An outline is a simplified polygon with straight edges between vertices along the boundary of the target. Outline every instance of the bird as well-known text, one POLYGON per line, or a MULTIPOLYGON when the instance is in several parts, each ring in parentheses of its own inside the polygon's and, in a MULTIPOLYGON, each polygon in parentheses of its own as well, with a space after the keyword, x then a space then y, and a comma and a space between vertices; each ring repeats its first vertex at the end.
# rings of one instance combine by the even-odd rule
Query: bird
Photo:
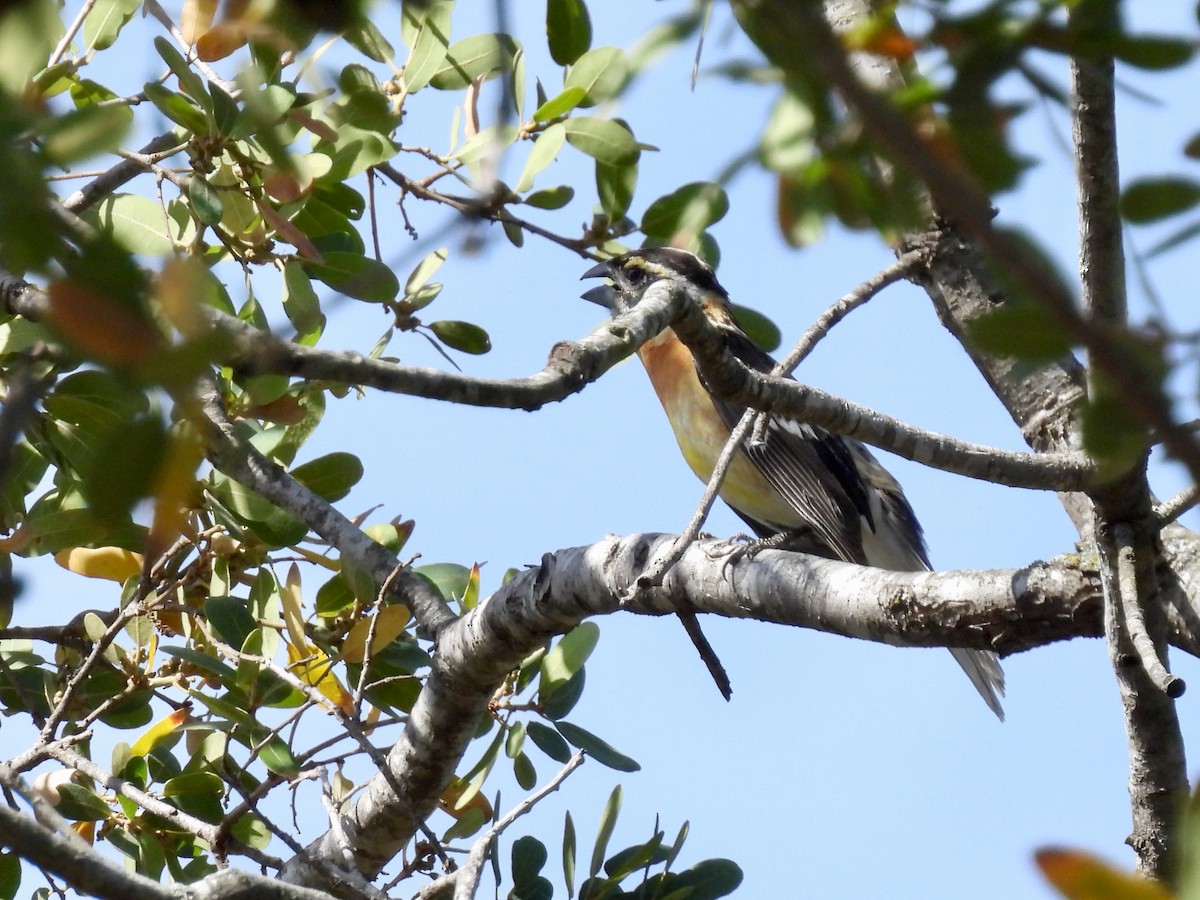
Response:
MULTIPOLYGON (((761 541, 852 563, 899 571, 932 571, 921 526, 899 483, 860 441, 807 423, 771 414, 766 425, 736 452, 719 492, 721 497, 761 541)), ((727 349, 750 369, 769 374, 776 362, 736 324, 730 297, 709 265, 691 252, 673 246, 637 249, 602 261, 585 272, 582 279, 605 278, 607 283, 589 289, 581 296, 617 314, 633 309, 652 285, 668 281, 682 290, 719 332, 727 349)), ((688 466, 706 484, 724 446, 746 407, 714 395, 707 387, 690 352, 669 326, 637 350, 688 466)), ((950 651, 990 709, 1003 721, 1004 674, 997 655, 990 651, 950 647, 950 651)))

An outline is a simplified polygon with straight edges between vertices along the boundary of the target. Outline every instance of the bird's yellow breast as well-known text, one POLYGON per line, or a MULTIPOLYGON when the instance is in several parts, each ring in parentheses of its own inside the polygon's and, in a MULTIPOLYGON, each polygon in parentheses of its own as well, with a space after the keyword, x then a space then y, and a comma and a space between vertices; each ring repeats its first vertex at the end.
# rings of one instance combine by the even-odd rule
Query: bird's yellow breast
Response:
MULTIPOLYGON (((707 483, 730 432, 717 412, 712 399, 699 380, 692 355, 671 330, 667 330, 640 348, 639 354, 670 423, 684 458, 697 477, 707 483)), ((759 522, 785 528, 799 527, 803 521, 740 450, 733 461, 720 490, 720 497, 736 510, 759 522)))

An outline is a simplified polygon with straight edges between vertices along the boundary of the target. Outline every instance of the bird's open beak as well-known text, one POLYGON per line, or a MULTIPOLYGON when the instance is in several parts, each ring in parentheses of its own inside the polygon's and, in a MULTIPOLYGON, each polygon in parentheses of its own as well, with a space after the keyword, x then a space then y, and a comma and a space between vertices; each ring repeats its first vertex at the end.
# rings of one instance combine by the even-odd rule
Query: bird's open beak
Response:
MULTIPOLYGON (((616 289, 610 284, 604 284, 592 288, 583 293, 581 298, 597 304, 612 311, 617 294, 616 289)), ((591 278, 609 278, 609 267, 607 262, 601 262, 587 270, 581 277, 581 280, 591 278)))

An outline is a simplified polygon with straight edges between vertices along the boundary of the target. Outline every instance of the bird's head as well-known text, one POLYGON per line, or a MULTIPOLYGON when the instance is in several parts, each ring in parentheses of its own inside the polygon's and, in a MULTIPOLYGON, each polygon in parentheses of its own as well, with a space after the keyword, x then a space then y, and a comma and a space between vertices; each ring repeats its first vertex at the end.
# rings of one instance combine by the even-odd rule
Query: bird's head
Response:
POLYGON ((661 282, 671 282, 679 286, 710 318, 723 319, 729 316, 729 296, 717 280, 712 268, 695 255, 685 250, 668 247, 635 250, 602 262, 585 272, 582 278, 607 278, 610 283, 591 288, 581 296, 606 308, 615 316, 635 307, 650 287, 661 282))

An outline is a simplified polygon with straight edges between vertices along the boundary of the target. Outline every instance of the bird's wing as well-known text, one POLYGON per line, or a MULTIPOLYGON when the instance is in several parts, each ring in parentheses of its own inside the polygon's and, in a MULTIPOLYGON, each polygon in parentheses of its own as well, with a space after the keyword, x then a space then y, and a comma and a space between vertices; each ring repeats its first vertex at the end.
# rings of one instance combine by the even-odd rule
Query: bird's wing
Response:
MULTIPOLYGON (((749 459, 833 556, 851 562, 866 563, 861 536, 860 516, 871 521, 872 513, 865 485, 855 466, 849 447, 841 438, 815 426, 772 416, 768 421, 763 438, 760 442, 748 441, 742 448, 749 459)), ((741 332, 725 328, 727 346, 746 366, 768 373, 774 366, 774 361, 741 332)), ((734 428, 744 411, 744 407, 713 396, 717 411, 727 427, 734 428)), ((779 532, 781 523, 760 523, 766 528, 759 528, 746 511, 737 511, 762 535, 763 530, 779 532)))

